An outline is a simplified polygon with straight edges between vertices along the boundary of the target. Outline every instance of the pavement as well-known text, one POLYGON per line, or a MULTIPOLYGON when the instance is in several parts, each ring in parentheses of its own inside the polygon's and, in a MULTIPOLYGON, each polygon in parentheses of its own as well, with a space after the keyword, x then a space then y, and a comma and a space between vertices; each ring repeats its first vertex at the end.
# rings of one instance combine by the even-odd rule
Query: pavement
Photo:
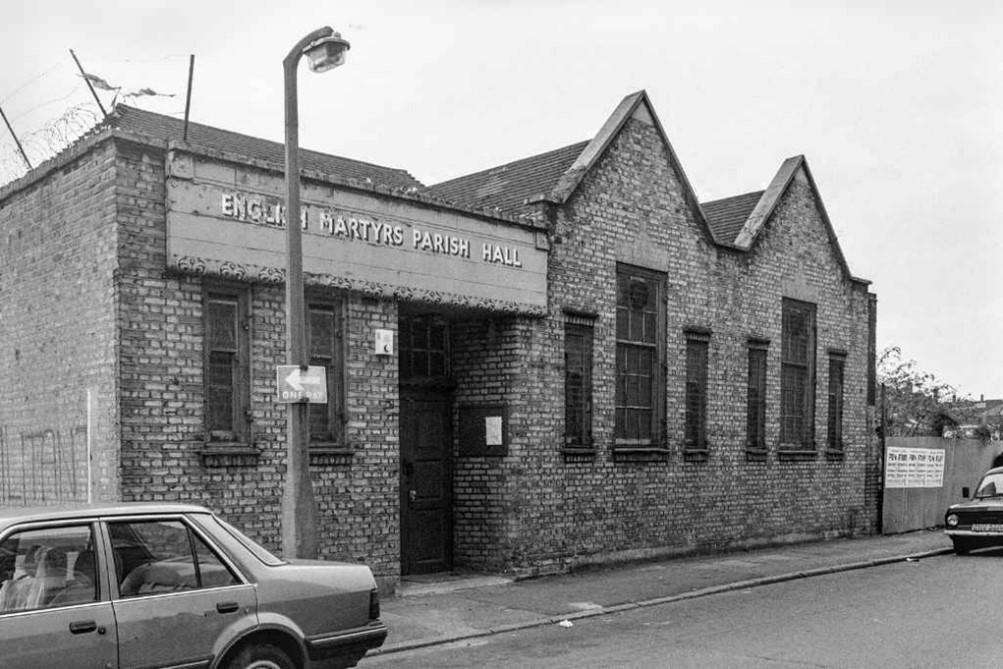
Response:
POLYGON ((521 580, 496 575, 454 574, 407 578, 401 584, 400 595, 381 603, 382 618, 390 630, 384 646, 369 653, 371 657, 547 625, 574 624, 575 620, 790 580, 927 558, 952 552, 950 541, 941 530, 930 529, 894 535, 831 540, 582 570, 568 574, 521 580))

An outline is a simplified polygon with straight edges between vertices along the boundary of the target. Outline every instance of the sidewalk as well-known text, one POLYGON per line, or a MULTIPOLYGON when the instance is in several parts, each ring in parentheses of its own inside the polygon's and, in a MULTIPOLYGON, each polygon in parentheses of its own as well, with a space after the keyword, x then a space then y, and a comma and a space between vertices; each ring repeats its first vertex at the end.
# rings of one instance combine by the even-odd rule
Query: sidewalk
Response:
POLYGON ((941 530, 928 530, 896 535, 827 541, 630 565, 520 581, 495 576, 441 577, 404 581, 401 596, 382 602, 382 618, 390 630, 386 644, 369 655, 387 654, 428 646, 583 618, 788 580, 927 557, 951 552, 950 543, 941 530))

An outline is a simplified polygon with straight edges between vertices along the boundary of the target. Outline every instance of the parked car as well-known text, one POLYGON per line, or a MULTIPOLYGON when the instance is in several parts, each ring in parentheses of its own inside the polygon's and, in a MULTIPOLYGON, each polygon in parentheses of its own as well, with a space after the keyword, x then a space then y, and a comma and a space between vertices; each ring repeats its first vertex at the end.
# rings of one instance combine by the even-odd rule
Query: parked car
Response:
POLYGON ((962 503, 950 506, 945 515, 945 532, 952 540, 955 552, 960 555, 967 554, 973 549, 992 546, 1003 546, 1003 466, 990 470, 983 476, 972 498, 962 503))
POLYGON ((378 590, 370 569, 363 565, 278 558, 204 507, 175 504, 120 504, 64 508, 6 509, 0 513, 0 667, 203 667, 225 669, 297 669, 307 667, 337 668, 354 666, 368 650, 382 645, 388 630, 380 619, 378 590))

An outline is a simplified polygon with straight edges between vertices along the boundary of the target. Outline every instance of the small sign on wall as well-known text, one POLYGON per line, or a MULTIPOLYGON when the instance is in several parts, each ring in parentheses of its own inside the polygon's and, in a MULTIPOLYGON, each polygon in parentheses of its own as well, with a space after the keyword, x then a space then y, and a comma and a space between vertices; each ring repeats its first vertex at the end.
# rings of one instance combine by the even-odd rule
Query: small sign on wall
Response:
POLYGON ((502 457, 508 455, 508 426, 507 405, 461 405, 459 411, 459 456, 464 457, 502 457))
POLYGON ((376 355, 393 355, 394 349, 394 333, 392 330, 380 329, 375 330, 375 349, 374 351, 376 355))

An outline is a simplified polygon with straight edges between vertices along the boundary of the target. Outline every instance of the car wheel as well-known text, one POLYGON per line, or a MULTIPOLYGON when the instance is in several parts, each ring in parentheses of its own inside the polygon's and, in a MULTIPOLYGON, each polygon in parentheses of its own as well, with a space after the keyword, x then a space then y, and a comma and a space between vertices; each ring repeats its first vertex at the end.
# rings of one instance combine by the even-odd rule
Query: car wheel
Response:
POLYGON ((291 659, 281 648, 268 644, 250 644, 245 646, 225 664, 225 669, 296 669, 295 665, 291 659))
POLYGON ((967 555, 973 548, 972 544, 967 540, 959 538, 952 538, 954 550, 957 555, 967 555))

